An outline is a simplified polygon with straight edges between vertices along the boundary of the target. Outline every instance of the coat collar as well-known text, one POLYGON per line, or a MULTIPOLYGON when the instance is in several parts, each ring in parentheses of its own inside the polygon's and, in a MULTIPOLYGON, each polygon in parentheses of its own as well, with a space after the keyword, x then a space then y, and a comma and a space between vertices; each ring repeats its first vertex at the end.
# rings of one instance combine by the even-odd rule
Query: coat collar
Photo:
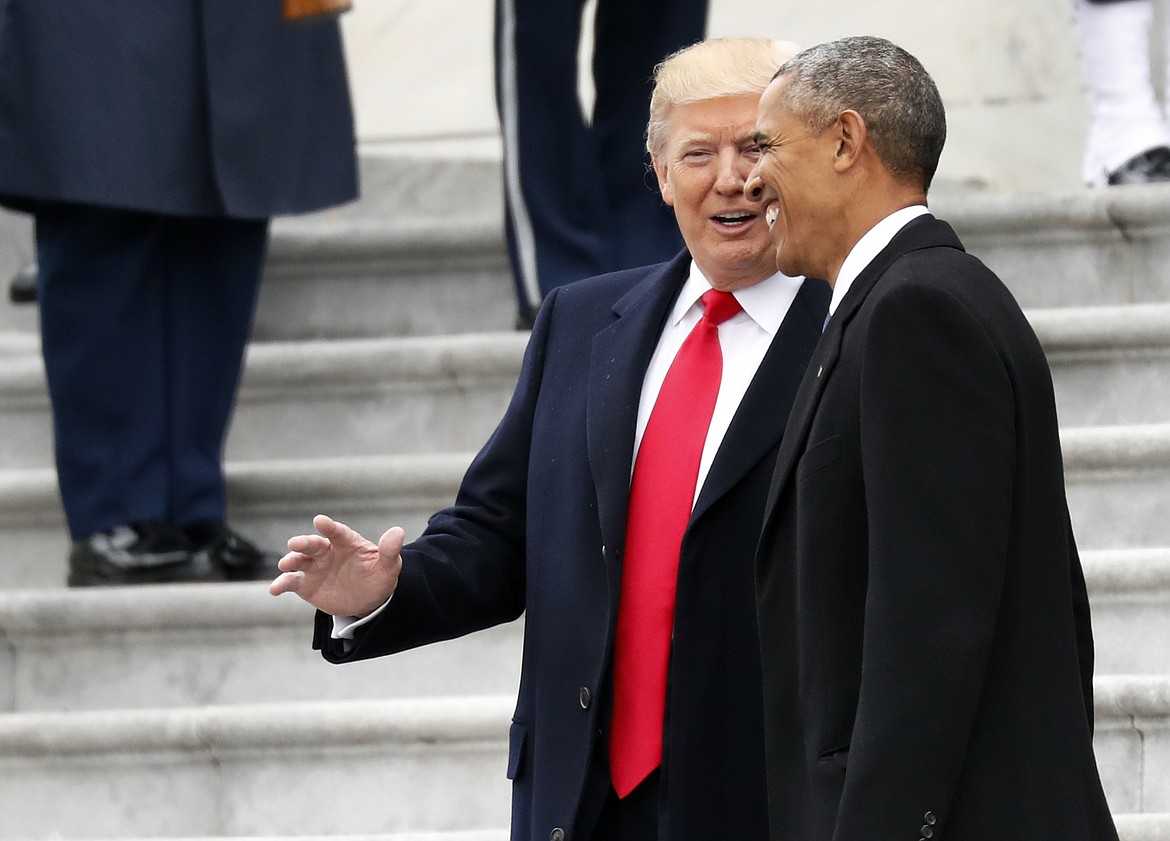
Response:
POLYGON ((806 370, 794 403, 788 426, 788 433, 782 443, 766 507, 766 515, 770 520, 781 490, 786 484, 804 446, 811 423, 825 386, 839 358, 844 332, 860 307, 877 282, 898 259, 913 251, 934 247, 950 247, 963 250, 962 244, 949 224, 932 216, 924 215, 911 220, 859 274, 830 320, 806 370))
POLYGON ((735 486, 767 452, 777 445, 784 434, 787 418, 805 369, 805 362, 819 339, 831 292, 827 284, 816 280, 806 280, 788 310, 733 418, 700 492, 692 517, 694 523, 721 497, 735 486))
MULTIPOLYGON (((612 306, 613 321, 592 339, 586 418, 589 460, 596 490, 602 538, 608 548, 624 547, 636 421, 644 376, 673 303, 689 272, 690 256, 685 251, 670 262, 657 267, 612 306)), ((707 476, 692 515, 692 524, 729 490, 781 439, 790 407, 804 371, 803 361, 819 337, 830 294, 828 286, 820 281, 804 282, 739 406, 707 476)))
POLYGON ((639 400, 645 374, 670 308, 689 271, 690 255, 684 250, 671 261, 651 269, 648 275, 612 306, 612 322, 592 337, 586 416, 586 433, 590 465, 596 490, 602 538, 608 548, 624 545, 630 479, 639 400))

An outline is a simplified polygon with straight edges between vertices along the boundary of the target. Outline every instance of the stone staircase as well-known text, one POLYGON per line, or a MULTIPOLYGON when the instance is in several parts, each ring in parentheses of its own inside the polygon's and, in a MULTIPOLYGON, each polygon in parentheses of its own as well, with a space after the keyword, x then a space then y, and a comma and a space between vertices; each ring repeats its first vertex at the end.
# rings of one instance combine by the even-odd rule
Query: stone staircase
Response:
MULTIPOLYGON (((0 778, 0 839, 377 838, 381 841, 502 841, 508 834, 509 787, 504 776, 507 730, 518 677, 520 622, 392 658, 340 667, 326 665, 309 647, 311 611, 295 597, 270 598, 262 583, 65 590, 66 541, 52 470, 48 407, 37 349, 35 310, 0 304, 0 778)), ((503 412, 527 337, 511 330, 512 298, 500 233, 498 177, 495 162, 391 159, 365 162, 366 199, 353 207, 277 223, 257 327, 228 451, 232 520, 274 548, 325 511, 374 536, 394 522, 417 534, 429 513, 451 500, 464 467, 503 412)), ((1170 187, 1025 196, 943 192, 933 207, 1015 291, 1046 347, 1055 376, 1072 512, 1093 602, 1097 644, 1096 745, 1106 790, 1126 841, 1170 840, 1170 187)), ((0 279, 29 256, 27 223, 5 216, 0 219, 0 279)))

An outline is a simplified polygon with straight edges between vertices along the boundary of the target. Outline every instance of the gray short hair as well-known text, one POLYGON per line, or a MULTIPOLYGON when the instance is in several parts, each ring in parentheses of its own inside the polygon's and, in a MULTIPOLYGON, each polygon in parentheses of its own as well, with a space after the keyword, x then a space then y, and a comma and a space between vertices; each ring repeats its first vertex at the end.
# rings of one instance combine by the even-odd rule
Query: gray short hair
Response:
POLYGON ((775 78, 786 80, 781 103, 816 134, 827 129, 844 110, 855 110, 864 120, 879 159, 896 179, 906 182, 921 182, 924 191, 928 189, 936 170, 946 136, 945 112, 937 87, 920 62, 908 52, 883 38, 858 35, 826 43, 803 50, 780 67, 775 78))

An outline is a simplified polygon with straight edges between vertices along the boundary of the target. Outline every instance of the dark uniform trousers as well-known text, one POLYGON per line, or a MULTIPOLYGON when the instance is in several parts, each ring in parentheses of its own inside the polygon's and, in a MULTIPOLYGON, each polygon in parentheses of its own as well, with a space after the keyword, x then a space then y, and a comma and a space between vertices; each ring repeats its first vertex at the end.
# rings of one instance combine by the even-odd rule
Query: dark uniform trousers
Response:
POLYGON ((56 457, 61 495, 72 537, 79 539, 121 523, 161 518, 181 526, 202 519, 224 519, 226 505, 221 453, 251 325, 267 243, 268 220, 184 217, 72 204, 39 203, 35 215, 43 355, 53 407, 56 457))

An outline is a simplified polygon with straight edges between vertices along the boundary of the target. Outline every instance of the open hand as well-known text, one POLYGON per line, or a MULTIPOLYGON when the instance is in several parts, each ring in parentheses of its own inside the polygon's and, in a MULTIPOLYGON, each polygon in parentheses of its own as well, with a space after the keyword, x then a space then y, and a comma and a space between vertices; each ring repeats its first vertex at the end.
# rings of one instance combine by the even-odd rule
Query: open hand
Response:
POLYGON ((287 592, 295 593, 321 611, 336 616, 364 617, 382 605, 394 593, 402 564, 400 553, 404 539, 404 530, 398 526, 389 528, 375 544, 344 524, 318 514, 312 521, 317 534, 295 536, 288 541, 289 552, 278 563, 281 574, 270 584, 269 591, 274 596, 287 592))

